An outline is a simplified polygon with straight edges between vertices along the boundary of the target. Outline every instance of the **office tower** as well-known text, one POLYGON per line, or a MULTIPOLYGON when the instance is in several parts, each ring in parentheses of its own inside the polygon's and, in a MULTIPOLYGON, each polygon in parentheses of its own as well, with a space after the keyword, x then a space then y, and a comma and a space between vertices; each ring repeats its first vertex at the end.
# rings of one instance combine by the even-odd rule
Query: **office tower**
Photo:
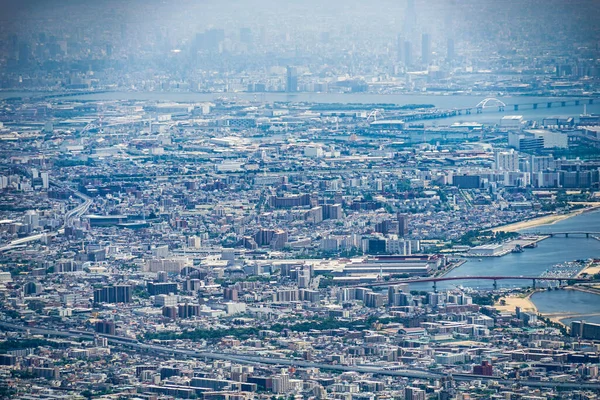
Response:
POLYGON ((398 236, 401 237, 408 235, 408 219, 407 215, 399 213, 397 214, 398 228, 398 236))
POLYGON ((427 66, 431 63, 431 39, 429 34, 425 33, 422 35, 421 50, 421 59, 423 64, 427 66))
POLYGON ((404 38, 403 38, 402 34, 399 33, 397 36, 396 47, 397 61, 401 62, 404 60, 403 53, 404 38))
POLYGON ((252 32, 250 28, 246 27, 242 27, 241 29, 240 27, 240 42, 248 44, 251 44, 253 40, 252 39, 252 32))
POLYGON ((413 38, 417 21, 415 4, 414 0, 407 0, 407 6, 405 10, 404 19, 403 32, 405 37, 409 38, 413 38))
POLYGON ((447 61, 453 61, 455 57, 455 44, 453 39, 451 38, 450 37, 447 41, 447 61))
POLYGON ((298 90, 298 75, 297 68, 288 66, 287 68, 287 72, 286 91, 289 92, 297 92, 298 90))
POLYGON ((405 41, 404 44, 403 59, 405 66, 412 66, 413 62, 412 57, 412 43, 409 41, 405 41))

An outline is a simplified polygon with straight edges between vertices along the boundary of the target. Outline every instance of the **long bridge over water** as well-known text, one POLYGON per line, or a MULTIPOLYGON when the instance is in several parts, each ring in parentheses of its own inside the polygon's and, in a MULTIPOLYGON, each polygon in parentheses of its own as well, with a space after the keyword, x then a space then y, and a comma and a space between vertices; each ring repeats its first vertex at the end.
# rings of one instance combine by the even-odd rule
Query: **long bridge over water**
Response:
POLYGON ((504 280, 519 280, 532 281, 533 288, 535 288, 538 281, 549 281, 558 282, 559 286, 564 282, 583 283, 589 283, 600 282, 600 280, 581 278, 557 277, 523 276, 453 276, 451 277, 444 276, 440 277, 427 277, 412 279, 393 280, 380 282, 367 283, 359 285, 344 286, 353 288, 378 287, 392 286, 398 284, 433 283, 433 287, 434 291, 437 290, 437 282, 471 280, 484 280, 493 281, 494 289, 497 289, 497 281, 504 280))
POLYGON ((569 237, 576 236, 584 236, 587 238, 596 236, 596 237, 600 236, 600 231, 596 232, 584 231, 558 231, 556 232, 542 232, 536 233, 536 234, 548 236, 552 237, 559 236, 569 237))
POLYGON ((577 98, 569 99, 561 98, 554 100, 550 99, 546 100, 538 100, 527 103, 507 104, 500 100, 495 98, 486 98, 474 106, 432 111, 428 112, 418 112, 397 116, 405 122, 428 119, 445 118, 463 115, 468 115, 474 113, 479 114, 483 113, 485 109, 494 109, 500 112, 504 112, 509 109, 516 111, 524 109, 531 109, 535 110, 543 107, 547 108, 558 107, 577 106, 585 104, 592 105, 598 99, 592 98, 577 98))

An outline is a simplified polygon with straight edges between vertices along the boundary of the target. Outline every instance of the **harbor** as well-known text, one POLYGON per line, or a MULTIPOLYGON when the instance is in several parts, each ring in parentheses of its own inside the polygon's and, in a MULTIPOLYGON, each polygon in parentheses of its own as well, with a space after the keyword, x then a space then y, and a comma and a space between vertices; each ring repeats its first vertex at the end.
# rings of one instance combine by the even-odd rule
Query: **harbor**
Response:
POLYGON ((477 246, 470 249, 464 256, 465 257, 477 258, 482 257, 501 257, 511 253, 520 253, 524 251, 524 249, 535 248, 537 247, 539 242, 548 239, 551 235, 538 235, 526 234, 516 239, 512 239, 504 243, 496 244, 489 244, 477 246))

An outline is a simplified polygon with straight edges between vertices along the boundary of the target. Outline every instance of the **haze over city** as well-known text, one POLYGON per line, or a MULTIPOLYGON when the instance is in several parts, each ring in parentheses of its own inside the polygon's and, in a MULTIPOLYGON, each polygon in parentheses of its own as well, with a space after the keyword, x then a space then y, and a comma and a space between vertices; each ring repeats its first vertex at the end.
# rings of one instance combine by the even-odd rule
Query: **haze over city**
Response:
POLYGON ((600 355, 600 3, 596 0, 270 1, 74 1, 0 1, 0 399, 415 399, 598 399, 600 355))

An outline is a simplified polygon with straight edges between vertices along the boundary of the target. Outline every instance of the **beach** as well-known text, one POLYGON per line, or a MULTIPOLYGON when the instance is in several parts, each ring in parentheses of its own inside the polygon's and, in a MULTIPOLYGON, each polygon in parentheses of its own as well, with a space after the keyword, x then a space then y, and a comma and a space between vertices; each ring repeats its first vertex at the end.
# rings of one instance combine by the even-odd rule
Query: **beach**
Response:
POLYGON ((596 274, 600 273, 600 262, 598 262, 592 261, 583 269, 578 273, 577 277, 580 277, 585 274, 585 275, 592 276, 596 274))
POLYGON ((513 296, 506 296, 500 299, 494 306, 498 311, 510 312, 514 313, 516 308, 516 307, 520 307, 522 311, 531 311, 537 314, 537 309, 535 305, 530 298, 534 292, 513 296), (502 305, 502 301, 504 301, 505 305, 502 305))
POLYGON ((586 204, 590 206, 563 214, 553 214, 531 219, 509 224, 500 226, 492 229, 493 232, 498 232, 502 231, 507 232, 516 232, 527 229, 533 228, 544 225, 549 225, 581 214, 587 212, 600 208, 600 204, 596 202, 594 203, 577 203, 580 204, 586 204))

